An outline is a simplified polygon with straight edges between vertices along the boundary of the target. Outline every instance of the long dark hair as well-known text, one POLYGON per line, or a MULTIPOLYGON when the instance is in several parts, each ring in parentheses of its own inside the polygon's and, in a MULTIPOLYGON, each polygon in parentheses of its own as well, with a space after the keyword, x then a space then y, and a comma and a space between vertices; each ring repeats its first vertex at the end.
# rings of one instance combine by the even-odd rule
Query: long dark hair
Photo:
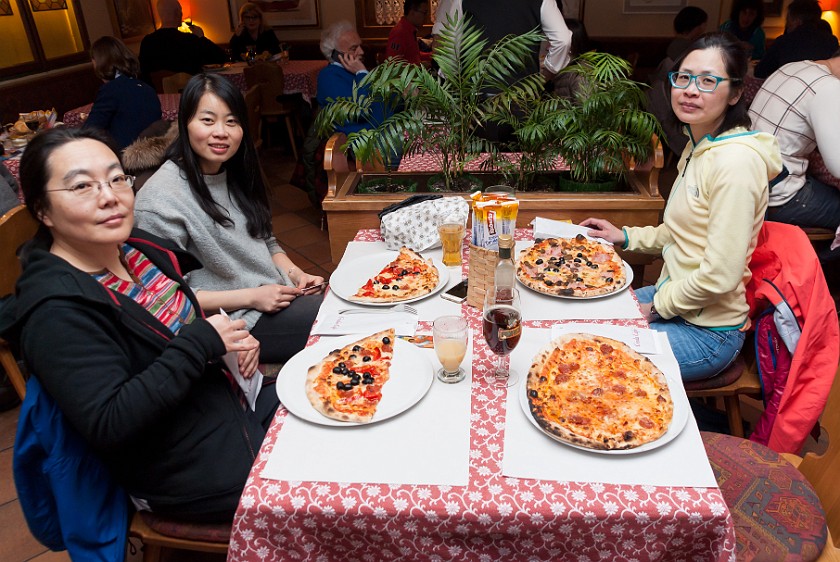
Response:
POLYGON ((190 144, 188 125, 197 112, 200 100, 205 93, 213 93, 225 103, 239 122, 243 135, 238 151, 222 165, 227 173, 227 189, 247 219, 247 230, 252 237, 265 239, 272 235, 271 215, 267 193, 251 134, 244 98, 238 88, 225 78, 215 74, 200 74, 193 77, 186 85, 181 95, 178 119, 179 136, 167 150, 166 157, 174 161, 181 169, 185 175, 191 190, 198 200, 200 207, 218 224, 225 227, 233 226, 233 222, 211 195, 206 183, 197 157, 190 144))
MULTIPOLYGON (((751 124, 747 103, 743 95, 744 83, 747 73, 749 58, 746 51, 736 37, 730 33, 717 31, 704 34, 700 37, 677 59, 670 71, 678 71, 684 60, 691 52, 699 50, 714 49, 719 51, 724 62, 726 72, 730 80, 732 96, 740 94, 739 102, 728 106, 720 127, 712 135, 717 136, 723 132, 738 126, 750 128, 751 124)), ((670 117, 675 124, 684 125, 672 111, 670 117)), ((671 99, 672 88, 668 86, 666 90, 669 103, 671 99)))

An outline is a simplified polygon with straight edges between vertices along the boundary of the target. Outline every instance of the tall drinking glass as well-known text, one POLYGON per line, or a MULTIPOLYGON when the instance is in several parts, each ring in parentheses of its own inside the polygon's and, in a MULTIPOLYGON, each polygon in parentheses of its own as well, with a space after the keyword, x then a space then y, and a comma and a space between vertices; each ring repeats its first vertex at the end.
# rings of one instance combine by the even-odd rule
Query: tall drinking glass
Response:
POLYGON ((517 383, 518 378, 515 373, 511 374, 506 362, 506 356, 510 354, 517 345, 521 336, 521 309, 519 293, 516 289, 508 287, 499 287, 488 290, 485 297, 482 321, 484 338, 491 350, 498 358, 494 373, 494 385, 501 387, 511 386, 517 383))
POLYGON ((447 221, 438 226, 438 230, 443 250, 443 256, 442 261, 447 267, 458 266, 462 264, 462 244, 466 229, 465 225, 462 221, 452 222, 447 221))
POLYGON ((437 378, 443 382, 448 383, 459 382, 465 378, 465 371, 460 366, 466 354, 468 342, 468 325, 465 318, 453 315, 438 317, 433 324, 433 336, 434 348, 442 367, 437 373, 437 378))

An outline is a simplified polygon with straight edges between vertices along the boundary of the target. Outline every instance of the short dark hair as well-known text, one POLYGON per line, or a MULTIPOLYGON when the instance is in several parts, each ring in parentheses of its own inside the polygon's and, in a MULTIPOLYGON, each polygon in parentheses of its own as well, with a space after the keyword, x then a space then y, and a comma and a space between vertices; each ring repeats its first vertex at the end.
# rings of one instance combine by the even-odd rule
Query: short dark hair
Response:
POLYGON ((20 184, 27 208, 32 216, 41 223, 40 217, 43 212, 50 208, 46 194, 46 188, 52 172, 50 162, 52 154, 58 149, 69 143, 81 140, 94 140, 102 143, 112 150, 120 161, 120 153, 113 141, 105 132, 91 128, 52 128, 38 133, 29 143, 21 158, 20 167, 20 184))
POLYGON ((795 0, 788 6, 787 15, 787 19, 797 19, 803 23, 816 23, 821 19, 822 11, 820 6, 817 0, 795 0))
POLYGON ((268 238, 272 233, 271 215, 267 192, 250 129, 247 110, 242 92, 231 81, 217 74, 199 74, 191 78, 181 94, 178 117, 179 136, 169 147, 166 154, 167 158, 173 160, 182 170, 202 210, 221 226, 231 226, 232 222, 225 211, 213 198, 206 183, 197 157, 190 143, 188 125, 197 112, 201 98, 207 93, 213 94, 226 104, 241 126, 244 135, 237 152, 222 165, 227 173, 227 184, 229 193, 247 218, 247 230, 253 238, 268 238))
POLYGON ((139 61, 136 55, 120 40, 111 36, 103 36, 95 41, 91 46, 89 54, 95 65, 95 72, 100 79, 109 81, 114 79, 118 70, 120 74, 133 78, 137 78, 140 68, 139 61))
POLYGON ((694 6, 687 6, 679 11, 673 21, 673 25, 674 29, 677 34, 685 34, 701 25, 705 24, 708 20, 708 14, 701 8, 694 6))
MULTIPOLYGON (((733 34, 717 31, 704 34, 691 44, 675 62, 671 69, 673 71, 678 71, 684 60, 691 52, 699 50, 715 49, 720 51, 731 86, 732 94, 740 93, 741 95, 737 103, 728 107, 720 126, 712 135, 717 136, 726 131, 738 126, 751 127, 751 122, 748 112, 748 105, 743 94, 744 85, 749 63, 749 57, 741 42, 733 34)), ((671 88, 666 88, 667 96, 670 104, 671 94, 671 88)), ((672 113, 672 117, 676 120, 676 116, 672 113)))
POLYGON ((756 11, 757 15, 751 26, 751 28, 755 29, 761 26, 765 18, 764 9, 764 0, 735 0, 732 5, 730 16, 729 18, 733 25, 737 26, 740 12, 746 9, 752 9, 756 11))
POLYGON ((404 5, 404 15, 407 16, 410 11, 414 9, 418 9, 424 4, 429 4, 429 0, 405 0, 404 5))

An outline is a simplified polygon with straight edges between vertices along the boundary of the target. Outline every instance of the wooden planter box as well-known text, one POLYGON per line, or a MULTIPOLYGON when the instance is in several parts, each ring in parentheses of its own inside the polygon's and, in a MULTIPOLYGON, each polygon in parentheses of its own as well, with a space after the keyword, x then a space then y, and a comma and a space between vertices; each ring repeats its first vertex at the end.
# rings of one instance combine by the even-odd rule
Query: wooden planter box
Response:
MULTIPOLYGON (((516 226, 525 227, 537 216, 560 220, 568 219, 576 223, 588 217, 603 217, 618 226, 645 226, 658 224, 665 203, 658 191, 658 177, 663 161, 661 150, 657 150, 652 162, 644 167, 638 167, 631 173, 627 191, 600 193, 516 192, 520 203, 516 226)), ((411 193, 363 194, 356 193, 356 187, 366 172, 349 168, 345 155, 338 148, 345 142, 339 135, 328 140, 323 166, 328 173, 329 189, 323 203, 329 230, 332 262, 339 262, 349 241, 353 239, 359 229, 379 228, 380 222, 377 214, 384 208, 407 198, 411 193)), ((652 261, 650 255, 628 254, 623 257, 633 266, 636 277, 641 281, 642 267, 652 261)), ((451 194, 469 199, 466 193, 451 194)), ((406 175, 419 176, 425 174, 413 172, 406 175)))

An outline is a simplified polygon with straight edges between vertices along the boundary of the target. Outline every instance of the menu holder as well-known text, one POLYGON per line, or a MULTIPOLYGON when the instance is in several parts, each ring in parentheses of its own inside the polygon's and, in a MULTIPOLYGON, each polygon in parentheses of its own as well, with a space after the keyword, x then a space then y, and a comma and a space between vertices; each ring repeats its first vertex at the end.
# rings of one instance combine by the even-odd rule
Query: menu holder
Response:
POLYGON ((486 292, 494 286, 495 269, 498 259, 498 253, 493 250, 480 247, 470 244, 469 249, 469 264, 468 281, 467 304, 482 311, 486 292))

